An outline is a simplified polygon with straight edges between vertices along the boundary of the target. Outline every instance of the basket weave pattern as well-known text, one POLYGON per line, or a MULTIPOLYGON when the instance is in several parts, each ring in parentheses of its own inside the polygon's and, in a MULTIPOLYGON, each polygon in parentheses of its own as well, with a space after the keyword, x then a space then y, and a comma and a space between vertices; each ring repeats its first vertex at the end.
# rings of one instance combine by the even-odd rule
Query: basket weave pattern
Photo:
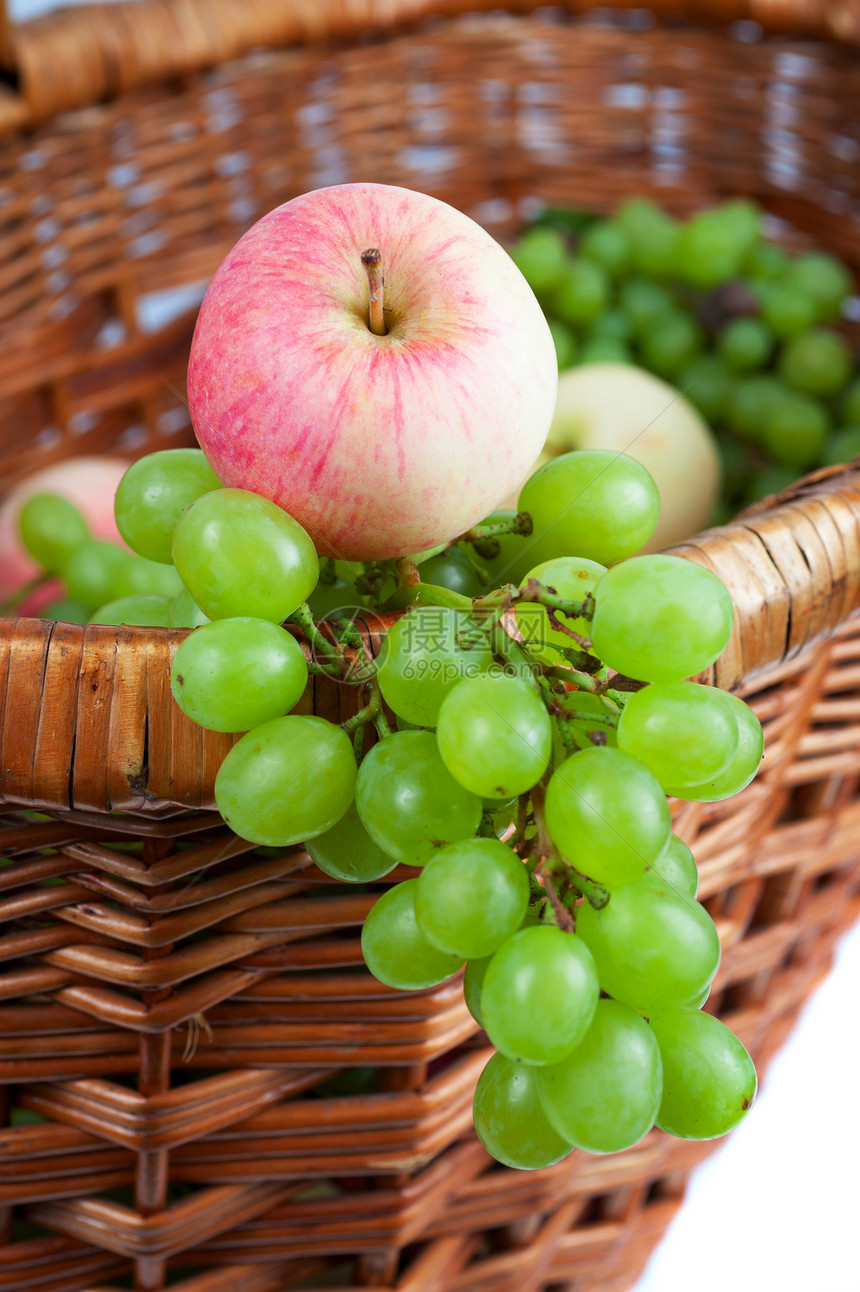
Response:
MULTIPOLYGON (((168 664, 183 633, 0 620, 0 1245, 0 1292, 158 1292, 275 1292, 304 1285, 405 1292, 621 1291, 631 1283, 680 1200, 687 1172, 709 1149, 654 1132, 632 1151, 600 1159, 578 1154, 542 1173, 517 1173, 494 1165, 471 1133, 471 1091, 489 1051, 454 982, 428 992, 393 993, 363 971, 358 938, 363 917, 384 886, 414 873, 404 868, 360 893, 322 877, 303 850, 256 850, 230 833, 213 809, 212 782, 231 738, 200 730, 171 704, 168 664), (376 1068, 371 1092, 336 1093, 346 1071, 376 1068)), ((507 237, 542 199, 599 209, 634 191, 650 191, 681 212, 727 192, 749 192, 800 231, 858 263, 860 96, 855 52, 835 44, 860 34, 855 6, 746 6, 725 14, 832 39, 738 39, 720 29, 642 27, 641 12, 579 23, 560 14, 456 16, 463 4, 291 3, 141 2, 72 12, 31 24, 0 44, 20 81, 0 91, 0 274, 0 465, 3 490, 37 463, 121 446, 133 454, 186 442, 183 373, 199 289, 245 226, 281 200, 324 183, 367 177, 435 192, 507 237), (187 311, 158 320, 158 292, 187 286, 187 311), (424 13, 449 15, 415 29, 424 13)), ((710 1003, 765 1065, 828 964, 835 938, 860 912, 860 622, 860 471, 824 472, 781 500, 675 551, 717 570, 737 605, 736 633, 708 680, 746 696, 765 725, 766 763, 753 785, 725 804, 677 804, 675 829, 693 846, 725 951, 710 1003)), ((340 722, 350 711, 350 689, 314 679, 299 708, 340 722)))

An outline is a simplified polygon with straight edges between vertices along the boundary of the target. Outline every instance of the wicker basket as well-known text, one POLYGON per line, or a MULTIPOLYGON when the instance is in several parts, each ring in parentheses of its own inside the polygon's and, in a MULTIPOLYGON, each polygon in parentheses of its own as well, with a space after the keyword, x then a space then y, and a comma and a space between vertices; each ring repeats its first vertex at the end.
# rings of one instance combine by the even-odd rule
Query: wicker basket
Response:
MULTIPOLYGON (((459 982, 414 994, 389 992, 361 968, 358 927, 382 885, 358 893, 325 879, 301 850, 261 854, 228 832, 213 809, 212 781, 230 738, 200 731, 171 704, 167 668, 182 633, 0 621, 0 955, 0 1288, 3 1292, 178 1288, 178 1292, 266 1292, 308 1286, 463 1292, 619 1292, 630 1285, 679 1202, 687 1173, 709 1148, 652 1133, 635 1149, 603 1159, 576 1154, 550 1170, 521 1174, 493 1165, 470 1131, 470 1098, 488 1048, 465 1009, 459 982)), ((641 9, 574 16, 575 7, 462 16, 458 0, 142 0, 66 11, 0 34, 1 85, 0 472, 4 489, 37 464, 109 448, 138 453, 187 441, 182 379, 199 288, 248 223, 293 194, 341 179, 377 179, 435 192, 506 237, 541 200, 599 208, 638 190, 684 212, 723 194, 742 192, 857 264, 860 135, 859 8, 794 0, 688 5, 696 19, 663 23, 641 9), (163 289, 188 287, 186 312, 158 321, 163 289)), ((720 1012, 766 1065, 860 906, 860 623, 860 470, 824 472, 758 512, 676 551, 717 570, 736 598, 737 632, 710 679, 750 698, 767 731, 764 771, 742 795, 719 805, 679 805, 676 828, 694 847, 725 953, 709 1009, 720 1012)), ((340 721, 351 695, 318 679, 304 698, 304 708, 340 721)))

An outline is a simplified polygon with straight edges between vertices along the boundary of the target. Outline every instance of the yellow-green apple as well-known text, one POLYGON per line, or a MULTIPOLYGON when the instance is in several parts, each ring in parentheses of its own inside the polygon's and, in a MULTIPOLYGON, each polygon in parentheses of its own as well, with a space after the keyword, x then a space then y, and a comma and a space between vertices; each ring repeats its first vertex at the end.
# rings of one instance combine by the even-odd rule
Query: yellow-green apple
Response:
MULTIPOLYGON (((55 463, 25 478, 6 498, 0 507, 0 603, 5 601, 38 576, 40 568, 23 547, 18 528, 18 516, 26 499, 36 493, 54 493, 66 498, 77 506, 84 516, 94 537, 122 544, 114 519, 114 496, 119 482, 129 465, 128 460, 112 457, 85 456, 55 463)), ((46 591, 48 602, 62 594, 54 582, 46 591)), ((35 613, 35 603, 28 599, 26 606, 29 613, 35 613)))
POLYGON ((629 364, 600 362, 569 369, 560 375, 556 408, 546 444, 538 464, 576 449, 615 449, 631 456, 647 468, 660 492, 661 514, 657 529, 642 551, 655 551, 691 536, 708 524, 720 492, 721 464, 714 437, 696 409, 677 390, 650 373, 629 364))
POLYGON ((475 221, 439 200, 404 188, 360 182, 317 190, 276 208, 251 228, 228 255, 212 279, 196 326, 188 373, 189 407, 199 443, 224 486, 254 490, 279 504, 307 529, 322 554, 367 560, 397 557, 450 541, 489 513, 523 476, 544 443, 555 402, 557 367, 552 337, 532 291, 506 252, 475 221))

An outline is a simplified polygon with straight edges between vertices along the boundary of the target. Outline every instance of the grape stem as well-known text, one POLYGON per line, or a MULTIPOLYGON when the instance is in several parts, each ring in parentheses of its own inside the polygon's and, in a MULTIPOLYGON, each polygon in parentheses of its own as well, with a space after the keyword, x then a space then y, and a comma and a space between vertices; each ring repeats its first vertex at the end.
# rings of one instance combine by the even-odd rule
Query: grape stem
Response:
POLYGON ((483 540, 507 534, 530 536, 533 531, 533 522, 529 512, 519 512, 510 519, 486 522, 471 528, 459 537, 458 542, 477 543, 483 540))
MULTIPOLYGON (((391 609, 404 609, 409 605, 441 607, 479 615, 488 612, 499 618, 514 605, 521 603, 536 603, 545 606, 549 612, 559 612, 572 619, 576 618, 591 619, 594 612, 594 599, 590 593, 581 601, 565 599, 550 591, 536 579, 529 579, 523 588, 508 585, 477 598, 471 599, 450 589, 421 582, 418 566, 409 558, 402 558, 395 563, 394 571, 397 584, 394 596, 388 603, 391 609)), ((554 625, 582 645, 586 640, 556 620, 554 625)))
POLYGON ((509 534, 528 536, 533 533, 533 521, 528 512, 518 512, 515 516, 507 520, 487 522, 467 530, 456 542, 467 544, 467 553, 472 545, 476 553, 484 559, 492 560, 499 556, 501 549, 499 537, 509 534))
POLYGON ((381 740, 393 733, 384 712, 383 699, 377 677, 373 676, 369 682, 370 696, 368 702, 353 715, 341 724, 343 730, 354 737, 354 745, 357 757, 359 757, 363 741, 363 731, 367 724, 372 722, 381 740), (357 738, 361 732, 361 741, 357 738))
MULTIPOLYGON (((543 671, 543 677, 564 684, 571 684, 578 690, 592 694, 600 694, 601 684, 591 675, 572 668, 566 668, 559 666, 546 666, 543 671)), ((568 689, 565 685, 565 695, 568 689)))
POLYGON ((490 586, 490 575, 487 569, 479 563, 476 553, 477 549, 473 550, 473 547, 467 547, 463 550, 465 555, 476 575, 479 582, 484 586, 490 586))
POLYGON ((573 918, 562 902, 556 890, 549 872, 545 867, 539 866, 535 873, 541 880, 553 914, 553 922, 562 930, 569 933, 575 933, 575 923, 573 918))
POLYGON ((522 850, 525 844, 525 839, 529 813, 529 801, 530 797, 528 793, 519 795, 518 804, 516 838, 513 846, 514 850, 522 855, 522 850))
POLYGON ((367 276, 369 292, 369 328, 372 333, 379 336, 387 335, 387 329, 385 324, 383 299, 384 289, 384 279, 381 268, 381 254, 378 248, 370 248, 361 253, 361 261, 367 276))
POLYGON ((307 603, 302 603, 288 618, 288 622, 294 623, 300 627, 319 655, 328 660, 334 660, 339 652, 318 629, 314 621, 312 613, 307 603))
POLYGON ((375 676, 376 668, 362 658, 361 668, 354 668, 355 662, 347 653, 347 645, 358 653, 363 645, 359 634, 344 633, 346 644, 339 640, 333 645, 314 622, 312 613, 307 603, 302 603, 289 617, 287 622, 294 623, 301 629, 315 654, 320 658, 307 661, 308 671, 316 675, 325 675, 340 681, 350 682, 354 685, 362 685, 375 676))
POLYGON ((353 715, 340 724, 347 735, 351 735, 357 730, 374 721, 377 716, 381 711, 381 695, 377 686, 372 691, 371 699, 353 715))
POLYGON ((554 911, 558 902, 564 912, 566 924, 556 917, 560 927, 573 931, 573 919, 566 910, 560 897, 554 887, 555 879, 549 877, 552 871, 559 871, 568 884, 578 890, 595 909, 602 909, 609 901, 609 892, 573 868, 560 856, 550 838, 545 824, 544 809, 546 778, 531 789, 531 799, 538 831, 534 846, 540 860, 535 872, 543 880, 554 911))
POLYGON ((345 619, 329 620, 336 638, 341 645, 349 647, 361 652, 364 645, 361 635, 353 620, 345 619))

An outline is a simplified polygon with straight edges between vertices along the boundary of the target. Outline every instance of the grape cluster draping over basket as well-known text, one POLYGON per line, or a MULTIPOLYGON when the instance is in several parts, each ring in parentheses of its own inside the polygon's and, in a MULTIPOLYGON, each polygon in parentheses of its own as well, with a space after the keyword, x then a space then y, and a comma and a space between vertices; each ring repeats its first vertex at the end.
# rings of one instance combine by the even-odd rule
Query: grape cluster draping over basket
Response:
MULTIPOLYGON (((387 562, 324 564, 322 581, 315 548, 301 525, 274 504, 250 491, 220 488, 198 450, 176 450, 146 457, 128 469, 116 496, 117 523, 130 548, 182 579, 170 617, 194 629, 176 652, 170 684, 182 711, 206 728, 243 734, 221 764, 215 790, 218 807, 236 833, 264 847, 305 843, 317 866, 337 880, 369 885, 402 864, 416 875, 386 889, 366 919, 362 942, 366 964, 383 983, 407 990, 428 989, 464 968, 466 1004, 498 1050, 479 1080, 474 1107, 477 1133, 497 1160, 522 1169, 549 1166, 576 1147, 603 1154, 633 1145, 655 1124, 678 1136, 700 1139, 721 1135, 738 1123, 754 1099, 757 1076, 745 1048, 721 1022, 702 1011, 721 954, 715 925, 697 898, 697 870, 690 850, 672 832, 667 795, 705 802, 729 797, 749 783, 761 760, 762 730, 749 708, 732 695, 688 681, 717 658, 731 633, 733 609, 726 587, 709 571, 669 555, 635 556, 657 520, 656 490, 646 471, 631 459, 608 453, 569 454, 540 468, 522 490, 519 512, 475 527, 444 552, 387 562), (343 725, 292 712, 313 670, 357 687, 360 707, 343 725), (345 588, 353 604, 402 609, 376 661, 365 656, 355 624, 332 604, 345 588), (434 569, 456 584, 461 562, 485 589, 474 597, 421 577, 434 569), (329 603, 329 632, 320 631, 311 608, 319 596, 329 603), (304 632, 310 660, 285 622, 304 632), (509 575, 541 556, 515 583, 509 575)), ((34 553, 63 544, 58 510, 32 508, 25 536, 34 553)))

